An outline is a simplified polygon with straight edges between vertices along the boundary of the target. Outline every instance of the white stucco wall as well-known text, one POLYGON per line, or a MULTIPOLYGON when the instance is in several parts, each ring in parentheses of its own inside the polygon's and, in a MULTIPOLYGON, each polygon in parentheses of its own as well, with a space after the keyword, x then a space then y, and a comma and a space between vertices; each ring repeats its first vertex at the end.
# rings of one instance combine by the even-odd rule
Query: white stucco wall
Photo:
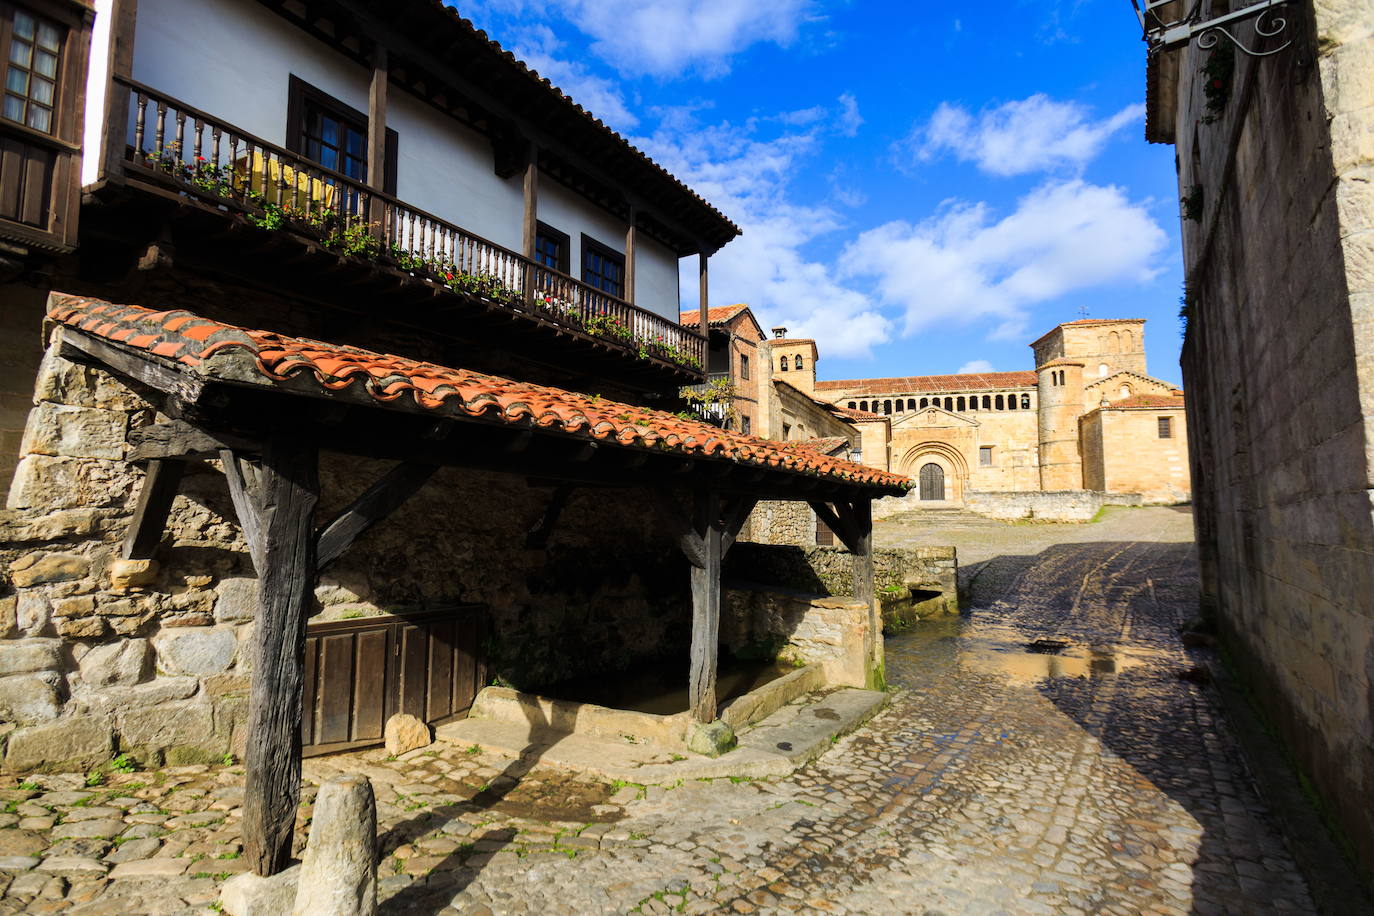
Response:
POLYGON ((675 252, 640 231, 637 240, 636 271, 636 304, 677 322, 679 312, 678 259, 675 252))

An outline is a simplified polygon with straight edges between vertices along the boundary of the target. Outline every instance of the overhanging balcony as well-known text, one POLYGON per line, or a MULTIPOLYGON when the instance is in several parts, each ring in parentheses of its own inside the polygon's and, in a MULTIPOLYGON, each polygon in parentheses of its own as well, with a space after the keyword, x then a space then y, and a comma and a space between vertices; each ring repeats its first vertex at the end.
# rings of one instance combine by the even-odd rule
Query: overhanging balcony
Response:
MULTIPOLYGON (((229 269, 233 259, 251 259, 254 275, 287 292, 332 299, 385 300, 389 316, 438 333, 451 333, 523 352, 547 363, 577 362, 583 371, 617 377, 649 388, 697 383, 705 379, 706 337, 671 320, 534 261, 372 187, 266 141, 138 82, 116 77, 114 84, 128 94, 130 140, 119 163, 107 163, 106 184, 100 191, 106 238, 124 232, 138 192, 152 194, 161 210, 192 208, 200 258, 215 256, 229 269)), ((180 234, 189 235, 183 213, 180 234)))

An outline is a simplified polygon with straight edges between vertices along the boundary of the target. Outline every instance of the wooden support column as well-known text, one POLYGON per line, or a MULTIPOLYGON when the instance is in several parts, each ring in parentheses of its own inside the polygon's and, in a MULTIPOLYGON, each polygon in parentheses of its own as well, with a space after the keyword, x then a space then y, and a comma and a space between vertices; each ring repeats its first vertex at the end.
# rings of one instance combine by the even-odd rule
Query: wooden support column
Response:
POLYGON ((694 527, 702 540, 702 564, 691 568, 691 587, 693 610, 689 687, 689 708, 697 722, 706 723, 715 721, 717 709, 716 682, 718 654, 721 591, 720 584, 723 557, 720 518, 720 502, 717 492, 699 489, 694 495, 694 527))
MULTIPOLYGON (((379 44, 374 49, 372 55, 373 69, 369 91, 367 164, 369 185, 374 189, 385 190, 388 164, 386 160, 387 100, 389 77, 387 49, 379 44)), ((373 224, 374 234, 384 238, 385 203, 374 196, 370 201, 368 220, 373 224)))
POLYGON ((872 530, 871 499, 858 499, 853 502, 847 521, 852 534, 853 542, 851 549, 854 555, 854 597, 872 605, 875 597, 874 574, 874 559, 872 530))
POLYGON ((699 309, 701 313, 701 327, 704 333, 709 326, 707 315, 709 305, 708 272, 708 255, 704 250, 699 253, 699 309))
POLYGON ((635 304, 636 260, 637 209, 632 203, 629 207, 628 224, 625 241, 625 262, 624 299, 631 304, 635 304))
POLYGON ((534 261, 538 230, 538 147, 531 141, 529 145, 523 180, 523 194, 524 200, 522 253, 527 260, 523 274, 524 296, 527 301, 532 301, 538 292, 534 261))
POLYGON ((137 0, 114 0, 111 16, 111 31, 105 104, 106 115, 101 164, 102 177, 122 173, 125 154, 129 141, 130 110, 130 90, 114 81, 116 77, 131 78, 135 38, 135 23, 137 15, 137 0))
POLYGON ((162 537, 171 506, 183 474, 184 462, 177 460, 158 460, 149 461, 135 512, 122 547, 121 559, 151 559, 162 537))
POLYGON ((318 456, 315 444, 284 437, 268 441, 264 446, 257 483, 248 492, 246 502, 255 516, 261 542, 257 613, 253 630, 254 665, 249 702, 243 829, 245 851, 252 869, 262 877, 283 871, 291 853, 293 828, 299 799, 301 771, 301 733, 305 627, 316 579, 316 537, 313 517, 318 499, 318 456))

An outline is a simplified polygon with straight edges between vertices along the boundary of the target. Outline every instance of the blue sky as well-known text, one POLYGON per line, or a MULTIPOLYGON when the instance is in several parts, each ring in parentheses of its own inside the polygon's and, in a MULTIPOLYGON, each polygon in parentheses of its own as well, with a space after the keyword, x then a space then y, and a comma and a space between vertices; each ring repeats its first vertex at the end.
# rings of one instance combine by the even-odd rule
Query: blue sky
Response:
MULTIPOLYGON (((1178 384, 1180 262, 1173 147, 1147 145, 1143 138, 1144 51, 1128 0, 1006 0, 996 3, 950 4, 916 0, 479 0, 454 4, 465 15, 723 210, 745 231, 712 260, 712 303, 749 302, 766 328, 778 324, 819 341, 823 379, 1031 368, 1030 341, 1059 322, 1088 317, 1145 317, 1151 374, 1178 384)), ((695 303, 695 278, 682 286, 695 303)))

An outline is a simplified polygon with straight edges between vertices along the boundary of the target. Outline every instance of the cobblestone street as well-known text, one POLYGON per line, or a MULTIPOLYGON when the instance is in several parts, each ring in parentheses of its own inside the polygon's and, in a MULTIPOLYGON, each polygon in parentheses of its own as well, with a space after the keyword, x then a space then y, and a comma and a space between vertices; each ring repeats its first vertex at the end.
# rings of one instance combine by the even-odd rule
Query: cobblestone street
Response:
MULTIPOLYGON (((910 517, 879 525, 879 546, 929 537, 959 544, 975 608, 963 618, 924 622, 886 642, 891 705, 867 726, 841 740, 820 760, 784 780, 691 782, 669 787, 589 784, 537 766, 436 747, 389 760, 378 750, 306 761, 312 783, 338 772, 364 771, 377 786, 383 850, 381 887, 384 913, 780 912, 1086 914, 1311 912, 1311 899, 1251 782, 1200 666, 1208 659, 1180 645, 1177 626, 1194 613, 1196 571, 1189 516, 1172 509, 1114 511, 1092 526, 1029 526, 956 520, 928 535, 910 517)), ((207 911, 224 876, 240 871, 238 823, 242 773, 234 766, 111 775, 105 785, 86 788, 80 776, 44 776, 0 794, 8 806, 0 819, 0 912, 175 913, 207 911)))

